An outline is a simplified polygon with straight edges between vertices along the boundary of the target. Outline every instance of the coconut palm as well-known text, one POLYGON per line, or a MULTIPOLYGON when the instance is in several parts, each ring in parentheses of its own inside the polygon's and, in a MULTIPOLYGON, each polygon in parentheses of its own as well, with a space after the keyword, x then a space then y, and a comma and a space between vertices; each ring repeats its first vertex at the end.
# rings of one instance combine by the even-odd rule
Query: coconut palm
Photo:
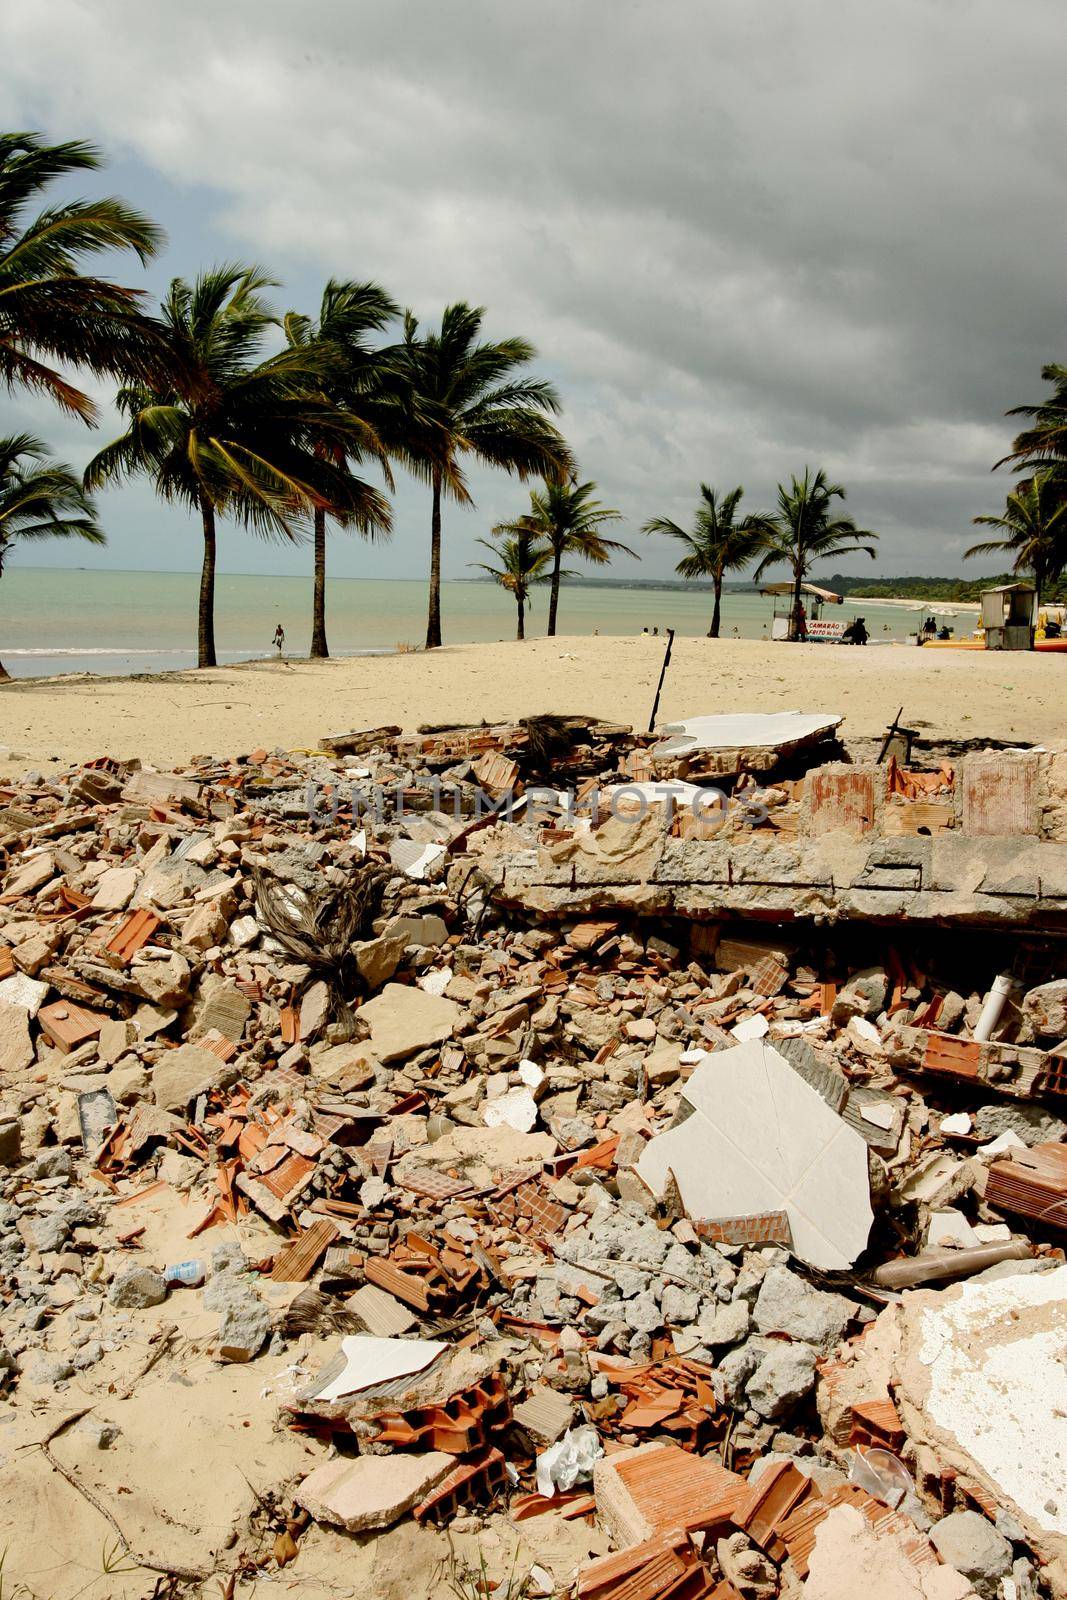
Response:
POLYGON ((1057 580, 1067 567, 1067 498, 1050 472, 1042 472, 1021 483, 1007 497, 1004 512, 998 516, 986 515, 973 518, 974 524, 999 530, 1004 537, 972 546, 964 553, 965 559, 1007 552, 1015 556, 1013 570, 1017 573, 1032 571, 1039 601, 1043 589, 1057 580))
POLYGON ((83 276, 78 268, 85 259, 110 250, 133 250, 143 263, 154 254, 163 236, 151 222, 117 199, 74 200, 45 207, 35 215, 29 214, 51 184, 76 172, 96 170, 102 163, 99 154, 88 144, 79 141, 47 146, 33 133, 0 133, 0 379, 10 389, 19 384, 50 396, 64 409, 92 423, 97 412, 91 400, 51 364, 56 361, 125 380, 146 375, 157 351, 155 329, 139 309, 141 293, 94 276, 83 276))
POLYGON ((459 302, 446 307, 438 330, 422 334, 411 311, 406 314, 397 396, 407 418, 408 434, 404 455, 416 474, 430 483, 432 493, 430 579, 426 648, 438 647, 442 641, 440 612, 441 504, 445 495, 460 504, 473 504, 462 462, 463 456, 516 474, 521 479, 570 471, 572 462, 567 446, 549 417, 561 409, 554 387, 546 381, 517 374, 535 358, 533 346, 517 336, 497 342, 479 342, 485 310, 459 302))
POLYGON ((763 548, 763 536, 766 520, 755 516, 738 517, 738 509, 743 493, 741 485, 719 497, 714 489, 702 483, 700 487, 701 500, 697 510, 692 531, 687 531, 669 518, 653 518, 644 524, 642 531, 648 534, 665 534, 682 543, 687 551, 674 570, 685 579, 711 579, 714 594, 712 616, 707 638, 718 638, 720 632, 722 588, 726 572, 743 570, 763 548))
MULTIPOLYGON (((337 357, 326 387, 330 399, 345 411, 357 430, 347 458, 350 463, 373 455, 380 463, 391 488, 393 484, 386 456, 386 440, 394 438, 401 416, 391 403, 382 378, 392 359, 391 351, 373 348, 367 341, 399 314, 399 308, 378 284, 329 281, 324 288, 317 322, 292 312, 283 320, 290 347, 303 348, 316 343, 328 345, 337 357)), ((327 509, 320 505, 313 509, 314 581, 311 658, 329 657, 325 621, 326 547, 327 509)), ((334 518, 344 526, 355 525, 367 537, 388 531, 388 524, 372 518, 334 518)), ((334 441, 333 462, 339 468, 346 464, 334 441)), ((331 448, 324 442, 319 453, 331 448)))
POLYGON ((117 400, 130 423, 125 433, 97 454, 85 471, 89 489, 141 472, 150 476, 160 497, 200 511, 204 548, 199 601, 198 665, 215 666, 214 597, 218 516, 228 514, 263 537, 298 538, 300 521, 318 506, 362 526, 388 526, 389 509, 381 495, 337 465, 366 442, 357 424, 334 405, 325 392, 338 358, 326 344, 311 343, 264 357, 264 339, 277 322, 261 293, 269 283, 256 269, 229 265, 201 274, 193 285, 175 278, 161 309, 170 377, 124 389, 117 400))
POLYGON ((500 566, 483 563, 471 563, 515 596, 517 608, 517 640, 525 640, 525 608, 531 585, 545 580, 553 561, 552 552, 544 544, 533 518, 525 524, 512 524, 504 534, 498 546, 486 540, 477 540, 479 544, 500 557, 500 566))
POLYGON ((802 478, 793 477, 789 486, 779 484, 777 493, 778 509, 776 514, 759 518, 762 547, 765 552, 753 574, 757 581, 770 566, 787 564, 792 571, 793 587, 789 637, 796 640, 802 633, 802 587, 815 563, 864 551, 873 559, 876 553, 872 543, 862 541, 877 541, 878 535, 858 528, 852 518, 834 515, 833 500, 846 498, 844 487, 828 482, 824 471, 806 468, 802 478))
POLYGON ((1006 415, 1032 418, 1032 425, 1017 436, 1010 453, 998 466, 1007 463, 1027 466, 1035 474, 1051 475, 1058 483, 1067 483, 1067 368, 1059 364, 1049 364, 1042 369, 1042 379, 1054 386, 1052 396, 1036 405, 1015 407, 1006 415))
MULTIPOLYGON (((67 466, 50 459, 45 444, 27 434, 0 439, 0 578, 10 551, 20 541, 56 538, 77 538, 96 545, 105 544, 105 536, 97 523, 95 510, 78 477, 67 466)), ((9 676, 0 662, 0 679, 9 676)))
POLYGON ((596 565, 608 565, 615 554, 625 554, 639 559, 634 551, 622 543, 605 538, 600 530, 604 525, 622 519, 618 511, 604 507, 592 499, 597 486, 594 482, 579 483, 569 478, 552 477, 546 480, 543 488, 530 492, 531 510, 515 522, 499 524, 493 531, 495 535, 506 535, 531 526, 548 547, 552 558, 547 636, 555 636, 560 584, 563 557, 572 555, 596 565))

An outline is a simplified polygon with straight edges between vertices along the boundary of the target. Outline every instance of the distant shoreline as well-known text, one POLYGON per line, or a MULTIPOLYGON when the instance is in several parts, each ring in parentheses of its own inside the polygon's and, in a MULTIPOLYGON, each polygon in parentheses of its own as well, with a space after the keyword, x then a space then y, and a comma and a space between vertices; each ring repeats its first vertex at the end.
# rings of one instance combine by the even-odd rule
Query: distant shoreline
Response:
POLYGON ((845 595, 843 599, 844 603, 855 605, 863 604, 899 607, 913 609, 965 612, 980 614, 981 606, 979 602, 938 599, 926 599, 903 597, 845 595))

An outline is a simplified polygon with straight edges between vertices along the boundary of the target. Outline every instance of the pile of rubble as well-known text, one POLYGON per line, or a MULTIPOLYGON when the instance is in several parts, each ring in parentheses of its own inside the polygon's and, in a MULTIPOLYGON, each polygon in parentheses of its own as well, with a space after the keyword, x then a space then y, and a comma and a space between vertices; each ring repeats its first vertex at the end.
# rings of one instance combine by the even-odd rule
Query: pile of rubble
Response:
MULTIPOLYGON (((311 1591, 329 1542, 405 1525, 437 1551, 441 1535, 507 1529, 524 1562, 508 1593, 608 1600, 838 1600, 859 1592, 950 1600, 1067 1596, 1067 1271, 1061 1246, 1067 1225, 1067 984, 1056 938, 1036 927, 1025 874, 1041 869, 1040 904, 1058 895, 1067 766, 1056 753, 981 754, 927 771, 840 765, 832 720, 757 759, 754 742, 716 749, 704 718, 662 745, 588 718, 551 718, 512 727, 350 733, 305 756, 263 751, 165 774, 109 760, 28 777, 0 794, 0 1175, 3 1199, 0 1481, 14 1498, 12 1571, 33 1572, 42 1506, 112 1553, 108 1593, 154 1575, 174 1592, 239 1592, 279 1570, 311 1591), (950 836, 968 885, 872 879, 866 852, 922 848, 950 836), (809 886, 787 917, 781 899, 806 858, 809 886)), ((46 1563, 56 1597, 84 1582, 61 1540, 46 1563)), ((450 1575, 472 1597, 496 1581, 483 1567, 450 1575)))

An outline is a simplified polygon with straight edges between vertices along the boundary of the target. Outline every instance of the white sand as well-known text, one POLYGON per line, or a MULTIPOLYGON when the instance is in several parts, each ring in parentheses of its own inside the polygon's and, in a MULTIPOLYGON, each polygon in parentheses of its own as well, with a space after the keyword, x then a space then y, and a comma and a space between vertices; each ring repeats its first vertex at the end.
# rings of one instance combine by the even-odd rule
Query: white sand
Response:
MULTIPOLYGON (((68 762, 105 754, 171 766, 197 754, 242 754, 258 747, 311 748, 327 733, 390 722, 412 730, 420 723, 494 721, 541 712, 590 713, 645 728, 666 644, 662 638, 601 636, 446 647, 436 652, 358 658, 317 664, 274 662, 142 679, 90 678, 11 681, 0 689, 0 773, 43 763, 53 756, 68 762)), ((962 651, 898 645, 855 647, 686 638, 676 640, 658 721, 720 711, 795 709, 842 713, 845 738, 877 737, 903 705, 905 723, 944 738, 1004 739, 1026 743, 1067 739, 1067 655, 962 651)))

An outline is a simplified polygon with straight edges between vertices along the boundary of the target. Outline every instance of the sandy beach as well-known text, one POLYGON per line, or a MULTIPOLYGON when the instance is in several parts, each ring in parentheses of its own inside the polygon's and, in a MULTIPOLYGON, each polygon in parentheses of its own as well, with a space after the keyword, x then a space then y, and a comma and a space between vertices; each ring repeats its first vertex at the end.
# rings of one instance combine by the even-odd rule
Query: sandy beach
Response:
MULTIPOLYGON (((325 662, 283 661, 141 678, 20 679, 0 686, 0 772, 105 755, 169 766, 199 754, 242 753, 258 747, 312 749, 324 734, 389 722, 410 730, 422 723, 493 721, 547 711, 590 713, 643 727, 647 724, 664 651, 664 639, 602 636, 446 647, 442 650, 325 662)), ((661 702, 659 721, 725 710, 806 709, 842 713, 845 739, 876 738, 903 705, 905 722, 932 738, 1054 742, 1067 737, 1067 663, 1052 655, 917 649, 903 646, 845 647, 677 638, 661 702)))

